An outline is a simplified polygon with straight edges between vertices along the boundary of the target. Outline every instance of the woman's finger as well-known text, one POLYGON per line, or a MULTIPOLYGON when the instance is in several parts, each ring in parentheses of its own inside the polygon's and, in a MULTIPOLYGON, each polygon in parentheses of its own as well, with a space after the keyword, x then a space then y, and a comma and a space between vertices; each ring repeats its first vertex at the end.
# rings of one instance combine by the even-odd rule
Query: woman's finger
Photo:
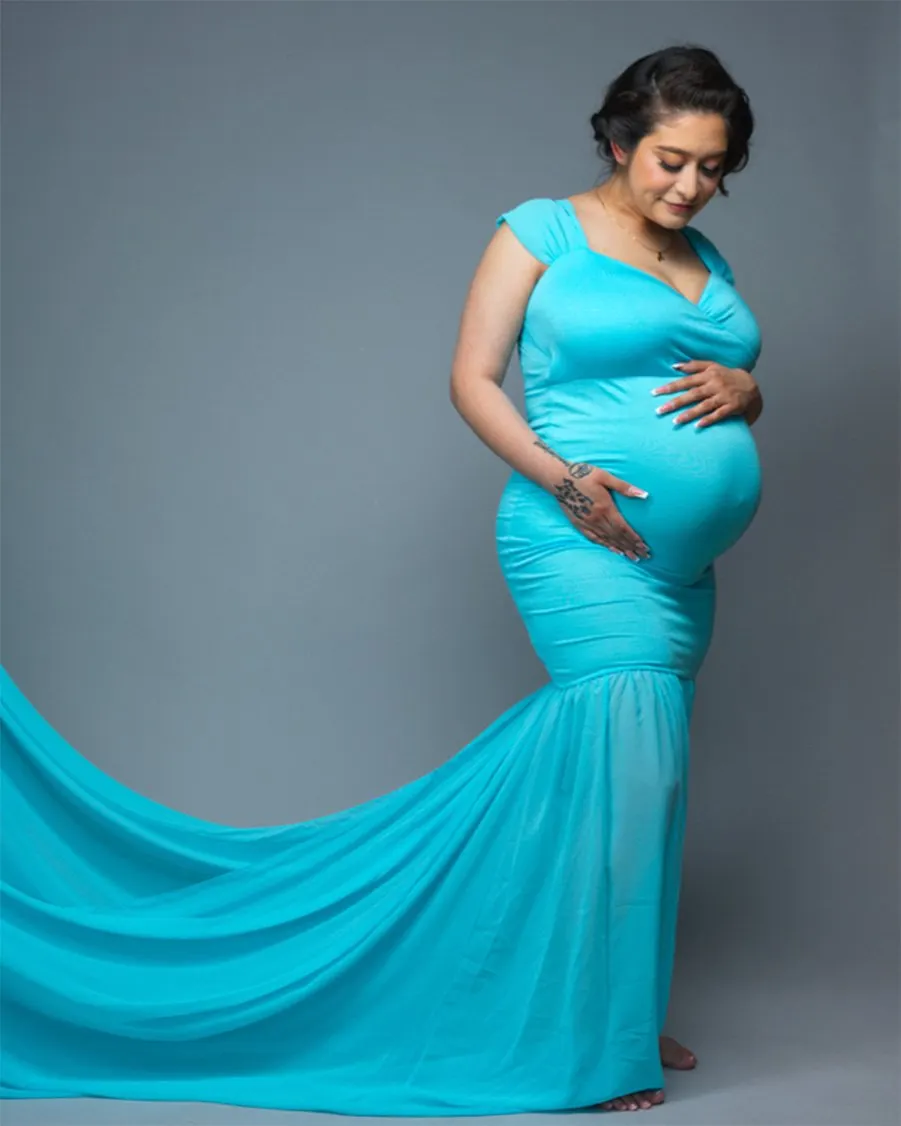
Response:
POLYGON ((587 525, 583 528, 589 537, 596 542, 621 556, 629 558, 638 554, 627 541, 606 531, 602 531, 587 525))
POLYGON ((659 387, 652 389, 651 394, 655 396, 663 394, 681 391, 695 385, 704 379, 703 373, 699 373, 692 375, 687 375, 679 378, 659 387))
POLYGON ((614 553, 621 556, 625 556, 625 552, 615 544, 606 540, 603 536, 596 532, 587 525, 583 525, 581 529, 587 537, 601 546, 605 547, 614 553))
POLYGON ((611 537, 615 538, 626 545, 626 547, 642 554, 649 552, 648 546, 640 536, 617 514, 610 519, 611 537))
POLYGON ((649 554, 649 548, 643 540, 618 513, 614 512, 607 516, 605 522, 604 533, 610 540, 619 544, 626 551, 641 556, 649 554))
POLYGON ((723 404, 715 397, 711 397, 704 400, 696 406, 674 419, 674 425, 680 425, 718 409, 723 404))
POLYGON ((702 428, 710 425, 725 418, 731 417, 737 412, 731 407, 727 405, 720 407, 716 410, 705 416, 696 424, 696 428, 702 428))
POLYGON ((683 407, 704 398, 711 393, 705 386, 701 385, 681 395, 656 408, 656 413, 662 415, 683 407))

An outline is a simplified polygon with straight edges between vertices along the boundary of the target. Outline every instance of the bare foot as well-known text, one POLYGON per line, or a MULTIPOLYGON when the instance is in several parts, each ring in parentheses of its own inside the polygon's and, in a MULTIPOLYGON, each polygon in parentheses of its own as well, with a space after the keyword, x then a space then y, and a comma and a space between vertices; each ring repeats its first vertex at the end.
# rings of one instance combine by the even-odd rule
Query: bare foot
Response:
POLYGON ((693 1069, 697 1063, 697 1059, 693 1053, 673 1038, 668 1036, 660 1036, 659 1040, 661 1056, 661 1061, 664 1067, 669 1067, 679 1069, 693 1069))
POLYGON ((664 1102, 664 1090, 648 1089, 618 1097, 597 1105, 600 1110, 624 1110, 647 1109, 664 1102))
MULTIPOLYGON (((648 1089, 609 1100, 597 1105, 602 1110, 623 1110, 646 1109, 664 1102, 664 1091, 659 1089, 648 1089)), ((660 1036, 659 1040, 662 1066, 685 1070, 694 1068, 698 1062, 695 1055, 673 1038, 668 1036, 660 1036)))

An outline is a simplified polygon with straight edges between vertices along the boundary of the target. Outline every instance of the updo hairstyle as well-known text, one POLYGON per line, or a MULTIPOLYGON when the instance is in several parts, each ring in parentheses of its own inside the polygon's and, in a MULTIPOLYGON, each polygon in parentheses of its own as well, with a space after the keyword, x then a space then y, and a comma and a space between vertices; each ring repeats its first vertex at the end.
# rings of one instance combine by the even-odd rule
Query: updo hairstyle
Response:
POLYGON ((726 122, 728 150, 724 158, 723 171, 717 186, 723 196, 728 196, 724 181, 727 174, 739 171, 747 164, 754 121, 747 94, 731 77, 713 52, 700 46, 683 45, 668 47, 639 58, 624 70, 607 88, 602 106, 590 119, 599 155, 613 173, 618 165, 611 147, 612 141, 629 153, 668 116, 688 112, 716 113, 726 122))

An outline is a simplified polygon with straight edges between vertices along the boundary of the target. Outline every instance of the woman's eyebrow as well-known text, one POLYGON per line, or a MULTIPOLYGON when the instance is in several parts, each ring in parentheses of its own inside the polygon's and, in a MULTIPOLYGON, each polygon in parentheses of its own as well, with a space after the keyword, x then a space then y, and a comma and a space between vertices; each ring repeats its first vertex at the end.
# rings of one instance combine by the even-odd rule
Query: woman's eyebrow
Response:
MULTIPOLYGON (((692 154, 686 150, 673 146, 663 145, 659 145, 654 147, 660 150, 674 153, 683 156, 691 156, 692 154)), ((710 156, 720 156, 725 155, 727 151, 726 149, 721 149, 707 155, 710 156)))

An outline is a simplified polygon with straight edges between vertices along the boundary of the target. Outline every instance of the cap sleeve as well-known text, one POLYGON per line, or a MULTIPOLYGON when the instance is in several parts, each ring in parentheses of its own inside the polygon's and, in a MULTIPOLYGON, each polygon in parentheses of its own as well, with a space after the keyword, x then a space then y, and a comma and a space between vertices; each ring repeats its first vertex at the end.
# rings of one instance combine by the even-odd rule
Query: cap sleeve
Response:
POLYGON ((713 241, 696 228, 690 227, 698 252, 704 260, 708 267, 734 287, 735 281, 731 265, 718 249, 713 241))
POLYGON ((497 228, 505 221, 522 245, 535 257, 548 266, 566 250, 566 236, 555 200, 549 198, 537 197, 525 201, 498 216, 495 222, 497 228))
POLYGON ((733 272, 729 263, 726 259, 719 251, 714 248, 716 255, 718 269, 721 275, 730 285, 735 286, 735 281, 733 272))

